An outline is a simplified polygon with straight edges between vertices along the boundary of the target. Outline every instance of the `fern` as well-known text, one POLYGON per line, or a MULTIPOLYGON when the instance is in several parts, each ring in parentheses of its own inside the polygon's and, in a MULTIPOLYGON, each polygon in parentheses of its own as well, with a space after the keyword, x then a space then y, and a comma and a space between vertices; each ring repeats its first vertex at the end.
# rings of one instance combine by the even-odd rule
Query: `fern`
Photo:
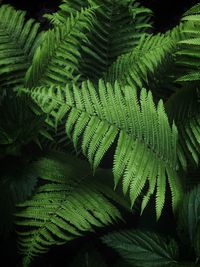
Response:
POLYGON ((81 67, 83 72, 87 78, 95 80, 102 77, 102 75, 107 69, 116 59, 120 55, 130 51, 135 46, 136 46, 142 34, 149 31, 151 27, 150 21, 151 13, 149 9, 141 7, 136 1, 132 1, 112 0, 113 1, 105 0, 101 1, 95 0, 94 3, 97 7, 96 16, 97 19, 94 25, 94 29, 88 36, 89 42, 82 46, 83 54, 83 63, 81 67))
POLYGON ((78 47, 80 48, 80 43, 86 38, 85 34, 82 30, 90 29, 93 18, 92 15, 92 9, 83 9, 74 15, 70 16, 63 25, 58 26, 51 30, 49 30, 44 34, 43 41, 41 45, 37 50, 34 56, 32 64, 28 71, 26 75, 26 86, 30 87, 42 85, 57 84, 63 85, 70 81, 76 82, 79 78, 78 66, 79 66, 81 56, 78 47))
POLYGON ((78 11, 79 13, 81 10, 81 8, 88 8, 90 5, 91 7, 90 2, 92 1, 86 0, 62 0, 62 2, 60 6, 59 7, 59 11, 52 14, 45 14, 44 17, 46 18, 55 26, 65 23, 66 19, 72 15, 70 14, 74 14, 78 11))
POLYGON ((166 239, 159 235, 158 234, 146 231, 134 230, 120 231, 113 233, 107 235, 102 238, 104 243, 116 250, 127 262, 136 267, 151 267, 172 266, 172 264, 177 262, 178 254, 178 247, 176 243, 173 239, 166 239))
MULTIPOLYGON (((115 220, 121 217, 119 212, 110 201, 115 194, 99 180, 91 177, 91 173, 89 167, 84 162, 67 155, 58 154, 44 158, 35 163, 32 167, 39 177, 47 182, 38 188, 34 196, 30 199, 18 205, 19 210, 16 214, 16 223, 18 226, 19 244, 21 253, 24 255, 24 266, 28 266, 34 257, 39 254, 44 253, 53 245, 59 245, 80 236, 89 231, 94 231, 95 227, 102 227, 111 223, 115 220)), ((119 199, 119 195, 113 198, 115 201, 119 199)), ((102 171, 100 175, 105 175, 102 171)))
POLYGON ((39 25, 32 19, 25 21, 25 17, 26 13, 23 11, 17 11, 12 7, 8 5, 4 5, 0 7, 0 77, 1 87, 13 87, 24 83, 24 76, 27 70, 30 65, 33 55, 38 44, 40 40, 40 34, 38 33, 39 25))
POLYGON ((139 88, 145 87, 151 85, 152 88, 156 82, 156 87, 153 91, 155 95, 164 97, 164 92, 163 85, 161 85, 162 90, 159 95, 158 91, 159 89, 158 83, 165 75, 165 80, 167 79, 168 85, 169 87, 169 80, 167 77, 166 72, 167 68, 171 67, 173 60, 171 55, 175 48, 175 44, 174 40, 167 35, 163 34, 159 34, 155 35, 148 35, 150 36, 143 35, 137 46, 130 52, 122 55, 114 62, 108 70, 104 77, 106 81, 113 83, 118 80, 121 85, 129 85, 134 87, 139 88))
POLYGON ((95 171, 104 155, 116 138, 119 140, 115 152, 113 169, 115 184, 116 187, 120 179, 123 175, 123 190, 125 194, 130 188, 130 197, 133 205, 147 182, 148 184, 148 189, 142 204, 142 210, 144 209, 151 195, 156 190, 156 208, 157 218, 159 218, 164 204, 167 178, 171 187, 173 207, 175 211, 181 197, 181 185, 177 173, 176 147, 177 145, 177 130, 174 124, 171 129, 161 100, 156 108, 152 99, 152 94, 144 89, 141 92, 139 104, 138 102, 136 89, 129 87, 121 88, 117 82, 114 87, 99 80, 99 94, 97 94, 95 89, 90 82, 83 82, 81 90, 74 86, 72 90, 68 86, 63 90, 55 87, 47 88, 35 88, 30 91, 26 91, 32 98, 49 116, 49 124, 54 125, 67 114, 66 129, 67 135, 72 139, 76 148, 78 140, 82 137, 82 150, 84 154, 89 160, 95 171))
POLYGON ((200 79, 199 69, 200 65, 199 66, 200 49, 199 44, 200 38, 199 34, 200 10, 200 6, 198 3, 197 5, 187 12, 185 14, 182 19, 185 23, 186 21, 186 26, 183 31, 186 34, 185 39, 179 42, 180 46, 180 48, 178 52, 177 53, 177 64, 180 65, 183 70, 180 76, 177 80, 179 82, 190 82, 199 81, 200 79))
POLYGON ((186 160, 191 163, 195 163, 197 166, 199 162, 200 149, 199 130, 200 132, 199 120, 199 93, 198 89, 190 88, 185 88, 172 95, 166 104, 166 109, 170 119, 172 121, 174 120, 178 128, 179 132, 179 143, 181 147, 178 155, 184 170, 187 166, 186 160))
POLYGON ((60 7, 60 11, 47 17, 56 25, 59 25, 65 22, 66 18, 78 11, 83 7, 88 6, 95 8, 96 19, 94 21, 94 29, 89 33, 87 35, 89 42, 85 42, 82 46, 82 52, 83 57, 81 67, 80 65, 80 70, 86 78, 95 79, 100 78, 105 71, 118 56, 131 50, 138 42, 141 36, 144 32, 148 32, 151 27, 150 19, 152 12, 148 9, 140 6, 136 1, 108 0, 98 1, 100 0, 85 1, 76 0, 72 1, 63 1, 63 3, 60 7))

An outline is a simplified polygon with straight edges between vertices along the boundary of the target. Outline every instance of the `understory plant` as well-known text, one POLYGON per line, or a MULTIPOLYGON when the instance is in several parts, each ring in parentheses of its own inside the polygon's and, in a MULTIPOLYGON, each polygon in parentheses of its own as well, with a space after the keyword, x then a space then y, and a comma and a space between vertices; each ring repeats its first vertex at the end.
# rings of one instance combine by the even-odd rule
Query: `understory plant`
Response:
MULTIPOLYGON (((66 247, 66 266, 75 267, 122 266, 126 267, 198 266, 200 254, 200 187, 199 183, 200 129, 200 3, 184 13, 177 26, 163 33, 155 33, 153 25, 153 15, 151 10, 144 7, 136 0, 63 0, 57 12, 43 15, 49 23, 49 29, 42 32, 40 24, 33 19, 27 19, 25 11, 16 11, 11 5, 0 5, 0 208, 0 232, 3 239, 15 232, 20 260, 15 266, 36 266, 36 261, 57 246, 66 247), (167 231, 156 226, 164 219, 167 211, 174 226, 167 231), (67 249, 74 244, 72 240, 77 240, 74 257, 68 259, 67 249), (154 227, 149 227, 148 222, 153 217, 157 222, 154 227)), ((170 227, 165 223, 164 228, 170 227)))

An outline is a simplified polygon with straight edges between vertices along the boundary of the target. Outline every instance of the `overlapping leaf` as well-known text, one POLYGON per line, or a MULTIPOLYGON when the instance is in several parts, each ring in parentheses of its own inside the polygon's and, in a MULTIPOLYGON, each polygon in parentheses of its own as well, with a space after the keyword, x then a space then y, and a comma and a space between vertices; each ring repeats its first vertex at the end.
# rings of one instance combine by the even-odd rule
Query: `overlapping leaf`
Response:
POLYGON ((173 239, 168 238, 164 238, 158 234, 146 231, 132 230, 123 231, 119 231, 115 233, 108 234, 107 236, 103 237, 103 242, 115 250, 129 263, 133 266, 138 267, 153 267, 172 266, 172 264, 177 262, 178 254, 178 247, 176 243, 173 239))
MULTIPOLYGON (((18 226, 19 244, 20 250, 24 257, 24 266, 28 266, 34 257, 47 251, 51 245, 56 245, 63 244, 68 241, 80 236, 89 231, 94 231, 96 227, 102 227, 111 223, 115 220, 121 218, 120 211, 111 203, 114 201, 121 203, 119 196, 113 193, 112 189, 102 183, 101 179, 93 178, 89 166, 84 162, 67 155, 58 154, 49 156, 38 161, 32 167, 36 174, 47 182, 43 185, 39 187, 32 198, 18 205, 19 210, 16 214, 16 223, 18 226)), ((103 170, 99 172, 99 177, 104 176, 103 170)))
POLYGON ((151 93, 143 89, 138 100, 137 91, 133 88, 129 87, 121 88, 117 82, 114 87, 99 80, 99 94, 90 82, 84 82, 81 89, 75 86, 71 88, 68 86, 62 89, 57 87, 46 88, 42 87, 29 90, 21 90, 31 95, 32 99, 48 114, 48 121, 53 127, 66 116, 66 133, 73 141, 75 148, 81 139, 83 153, 89 160, 94 170, 97 168, 103 157, 113 142, 117 139, 118 141, 115 152, 113 168, 115 187, 122 178, 123 190, 125 194, 129 191, 132 205, 147 184, 147 191, 143 200, 142 211, 147 204, 151 195, 156 191, 156 208, 157 216, 159 219, 165 200, 166 183, 169 182, 171 188, 173 208, 176 209, 181 197, 181 184, 177 172, 177 130, 174 124, 171 129, 161 100, 156 108, 151 93))
POLYGON ((38 45, 40 38, 40 34, 38 33, 39 25, 32 19, 25 21, 25 17, 26 13, 23 11, 17 11, 12 7, 8 5, 3 5, 0 9, 0 79, 1 87, 16 86, 24 83, 24 76, 27 70, 30 65, 35 50, 38 45))

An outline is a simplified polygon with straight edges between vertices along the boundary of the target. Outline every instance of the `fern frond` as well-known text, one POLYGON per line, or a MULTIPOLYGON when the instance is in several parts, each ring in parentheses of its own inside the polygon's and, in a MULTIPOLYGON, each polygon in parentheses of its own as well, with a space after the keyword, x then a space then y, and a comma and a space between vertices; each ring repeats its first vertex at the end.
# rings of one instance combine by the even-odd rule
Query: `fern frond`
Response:
POLYGON ((141 267, 151 267, 172 266, 169 264, 177 263, 178 253, 178 248, 177 244, 173 239, 169 238, 165 238, 155 233, 146 231, 136 230, 125 230, 113 233, 107 235, 102 238, 103 242, 107 244, 107 245, 115 250, 121 255, 123 259, 129 263, 134 266, 141 267))
POLYGON ((102 77, 102 75, 112 63, 116 60, 119 55, 126 53, 132 50, 138 43, 142 34, 149 31, 151 27, 150 20, 152 13, 149 9, 141 7, 136 1, 108 0, 93 0, 92 3, 99 7, 96 10, 96 20, 94 24, 94 29, 88 36, 89 43, 82 46, 83 62, 81 68, 86 77, 92 80, 95 80, 102 77))
POLYGON ((97 227, 102 227, 111 223, 121 217, 119 211, 111 202, 113 191, 107 187, 104 191, 105 185, 101 181, 92 176, 89 166, 83 162, 66 154, 62 154, 43 158, 37 162, 33 166, 34 171, 47 182, 38 188, 34 196, 30 199, 18 205, 19 210, 16 214, 16 223, 18 226, 19 244, 20 250, 24 257, 24 267, 28 266, 34 257, 42 253, 46 253, 51 245, 59 245, 80 236, 89 231, 93 231, 97 227))
POLYGON ((63 89, 54 87, 46 88, 41 87, 23 91, 31 95, 32 99, 48 114, 48 119, 52 126, 56 124, 66 116, 66 132, 68 137, 72 139, 76 148, 78 140, 81 140, 83 153, 89 160, 94 170, 98 167, 104 155, 115 140, 118 139, 118 143, 115 151, 113 171, 116 187, 122 176, 123 188, 124 193, 130 192, 130 197, 133 205, 143 189, 146 183, 148 184, 147 200, 145 200, 144 208, 148 202, 150 196, 156 189, 156 208, 157 218, 159 218, 164 204, 165 199, 166 181, 168 180, 171 188, 173 207, 175 211, 181 197, 181 185, 177 173, 176 146, 177 148, 177 130, 175 125, 170 126, 161 100, 156 108, 151 93, 142 88, 139 102, 137 96, 137 92, 134 88, 128 87, 123 88, 116 82, 114 87, 99 80, 98 95, 91 82, 84 82, 81 89, 75 86, 71 88, 68 86, 63 89))
POLYGON ((78 69, 81 57, 80 52, 80 43, 87 38, 86 37, 84 31, 89 30, 92 24, 93 18, 93 9, 81 9, 81 11, 69 17, 64 24, 58 26, 53 29, 49 30, 44 34, 42 43, 36 51, 33 60, 32 64, 28 71, 26 75, 26 86, 30 87, 43 85, 56 84, 64 85, 70 81, 76 82, 79 78, 79 74, 78 69))
POLYGON ((194 164, 198 165, 199 161, 200 151, 200 120, 199 97, 199 90, 192 88, 185 88, 180 90, 176 93, 170 97, 166 104, 166 109, 169 117, 171 121, 175 121, 178 128, 179 134, 179 141, 180 149, 178 154, 180 162, 184 169, 186 169, 187 161, 194 164))
MULTIPOLYGON (((158 81, 162 79, 162 71, 166 76, 166 70, 168 66, 173 61, 172 57, 172 53, 175 48, 175 44, 174 40, 167 35, 163 34, 159 34, 155 35, 143 35, 137 46, 131 52, 118 57, 117 61, 112 64, 105 75, 105 80, 113 84, 117 79, 121 85, 129 85, 137 88, 141 88, 144 86, 149 86, 149 83, 153 88, 153 83, 157 84, 156 90, 158 90, 158 81)), ((163 90, 164 90, 162 85, 162 91, 161 95, 164 94, 163 90)), ((154 92, 157 93, 157 97, 159 92, 154 92)))
POLYGON ((25 21, 25 17, 26 13, 23 11, 17 11, 12 7, 8 5, 4 5, 0 7, 0 79, 1 87, 7 87, 11 86, 13 87, 24 83, 24 76, 27 70, 30 65, 32 58, 40 39, 40 34, 38 33, 39 25, 32 19, 25 21))
POLYGON ((190 82, 199 81, 200 79, 200 74, 199 70, 200 66, 199 62, 200 54, 200 44, 199 46, 200 40, 199 28, 200 24, 200 5, 198 4, 192 8, 187 12, 185 14, 182 19, 182 20, 185 24, 185 26, 183 32, 185 34, 185 38, 181 41, 179 42, 179 46, 180 46, 179 50, 177 53, 177 64, 181 69, 182 70, 180 76, 177 80, 179 82, 190 82))
POLYGON ((45 14, 44 17, 48 19, 54 26, 62 24, 66 22, 67 18, 71 16, 71 14, 75 14, 78 10, 79 13, 81 10, 81 8, 87 8, 91 5, 88 4, 92 1, 88 0, 62 0, 62 2, 60 6, 59 7, 59 11, 56 12, 52 14, 45 14))

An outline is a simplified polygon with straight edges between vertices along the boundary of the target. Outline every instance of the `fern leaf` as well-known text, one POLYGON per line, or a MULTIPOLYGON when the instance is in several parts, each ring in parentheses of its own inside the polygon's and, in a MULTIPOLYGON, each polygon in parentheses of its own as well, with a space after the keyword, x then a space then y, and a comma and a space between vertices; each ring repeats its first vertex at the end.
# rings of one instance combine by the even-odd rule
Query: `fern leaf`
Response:
POLYGON ((16 86, 24 83, 24 76, 27 70, 30 65, 35 50, 39 43, 40 38, 40 34, 38 33, 39 25, 32 19, 25 21, 25 17, 26 13, 23 11, 17 11, 12 7, 8 5, 4 5, 0 7, 0 78, 1 86, 16 86))
POLYGON ((141 7, 136 1, 108 0, 93 0, 91 4, 97 6, 96 13, 96 19, 94 25, 94 30, 88 34, 88 40, 90 41, 82 46, 83 62, 81 66, 82 71, 85 75, 85 77, 94 80, 102 77, 102 75, 112 63, 116 60, 119 55, 129 52, 135 46, 136 46, 142 34, 149 31, 151 28, 150 20, 152 13, 149 9, 141 7))
MULTIPOLYGON (((177 148, 177 130, 175 125, 171 128, 168 121, 163 105, 162 101, 160 101, 157 108, 154 105, 151 92, 142 89, 139 102, 137 96, 137 91, 133 88, 129 87, 121 88, 117 82, 114 87, 100 80, 98 94, 91 82, 84 82, 81 89, 75 86, 71 89, 70 85, 63 89, 54 87, 48 88, 35 88, 31 90, 21 90, 30 94, 33 100, 51 117, 52 125, 58 122, 60 118, 60 110, 65 111, 63 114, 66 116, 66 134, 71 137, 78 133, 76 137, 82 141, 82 150, 84 154, 89 160, 92 165, 93 171, 97 168, 103 157, 113 142, 118 139, 117 145, 114 158, 113 170, 115 183, 115 187, 122 178, 124 193, 129 190, 132 203, 133 206, 136 199, 144 188, 148 179, 151 181, 158 180, 154 183, 157 194, 157 217, 159 218, 164 202, 164 198, 162 195, 165 189, 165 183, 163 179, 169 179, 171 190, 173 207, 175 211, 181 198, 181 185, 177 173, 176 146, 177 148)), ((150 186, 148 190, 152 192, 155 190, 150 186)))
POLYGON ((152 267, 171 266, 170 264, 176 263, 178 256, 178 247, 176 243, 173 239, 169 238, 165 238, 155 233, 146 231, 134 230, 124 230, 114 233, 108 234, 102 238, 103 242, 118 252, 126 262, 134 266, 139 267, 152 267))
MULTIPOLYGON (((24 257, 24 266, 28 266, 34 257, 39 254, 47 252, 51 245, 59 245, 80 236, 89 231, 94 231, 95 227, 102 227, 111 223, 115 220, 121 218, 120 214, 116 207, 110 202, 113 192, 100 181, 102 180, 93 178, 89 167, 85 163, 66 154, 54 154, 35 162, 32 167, 34 171, 39 177, 43 178, 46 183, 38 188, 34 196, 30 199, 18 205, 18 211, 16 214, 16 221, 19 238, 19 244, 20 250, 24 257)), ((112 200, 116 201, 117 198, 112 200)))
POLYGON ((160 99, 160 97, 164 98, 165 94, 168 95, 173 88, 172 81, 173 80, 170 76, 172 72, 174 61, 172 54, 175 50, 176 46, 175 38, 174 40, 169 34, 158 34, 156 35, 143 35, 140 40, 137 46, 130 52, 119 56, 117 60, 113 63, 104 75, 104 79, 109 82, 114 83, 117 79, 121 85, 129 85, 140 89, 141 87, 151 86, 151 89, 156 96, 160 99), (163 90, 159 92, 159 87, 163 90))
POLYGON ((184 14, 182 20, 185 24, 183 31, 185 34, 185 38, 179 42, 180 49, 177 53, 177 64, 178 66, 181 70, 179 77, 176 82, 182 82, 180 83, 187 82, 192 82, 199 81, 200 79, 199 69, 200 65, 199 63, 200 51, 199 41, 200 39, 199 31, 200 13, 199 4, 197 4, 184 14))
POLYGON ((93 13, 92 9, 81 9, 81 11, 75 14, 70 16, 63 25, 59 25, 53 29, 49 30, 44 34, 42 43, 36 51, 33 60, 32 64, 28 71, 26 75, 26 86, 30 87, 44 85, 54 84, 58 84, 65 85, 67 82, 72 81, 76 82, 79 78, 78 68, 81 56, 80 53, 80 44, 86 37, 84 31, 90 29, 93 19, 93 13))
POLYGON ((199 136, 200 132, 199 123, 199 93, 198 89, 187 88, 183 88, 183 89, 172 95, 169 99, 166 104, 166 109, 169 117, 171 121, 175 121, 179 131, 179 145, 180 147, 178 155, 181 164, 184 170, 187 166, 187 161, 196 165, 198 165, 199 161, 200 149, 200 140, 199 136))

